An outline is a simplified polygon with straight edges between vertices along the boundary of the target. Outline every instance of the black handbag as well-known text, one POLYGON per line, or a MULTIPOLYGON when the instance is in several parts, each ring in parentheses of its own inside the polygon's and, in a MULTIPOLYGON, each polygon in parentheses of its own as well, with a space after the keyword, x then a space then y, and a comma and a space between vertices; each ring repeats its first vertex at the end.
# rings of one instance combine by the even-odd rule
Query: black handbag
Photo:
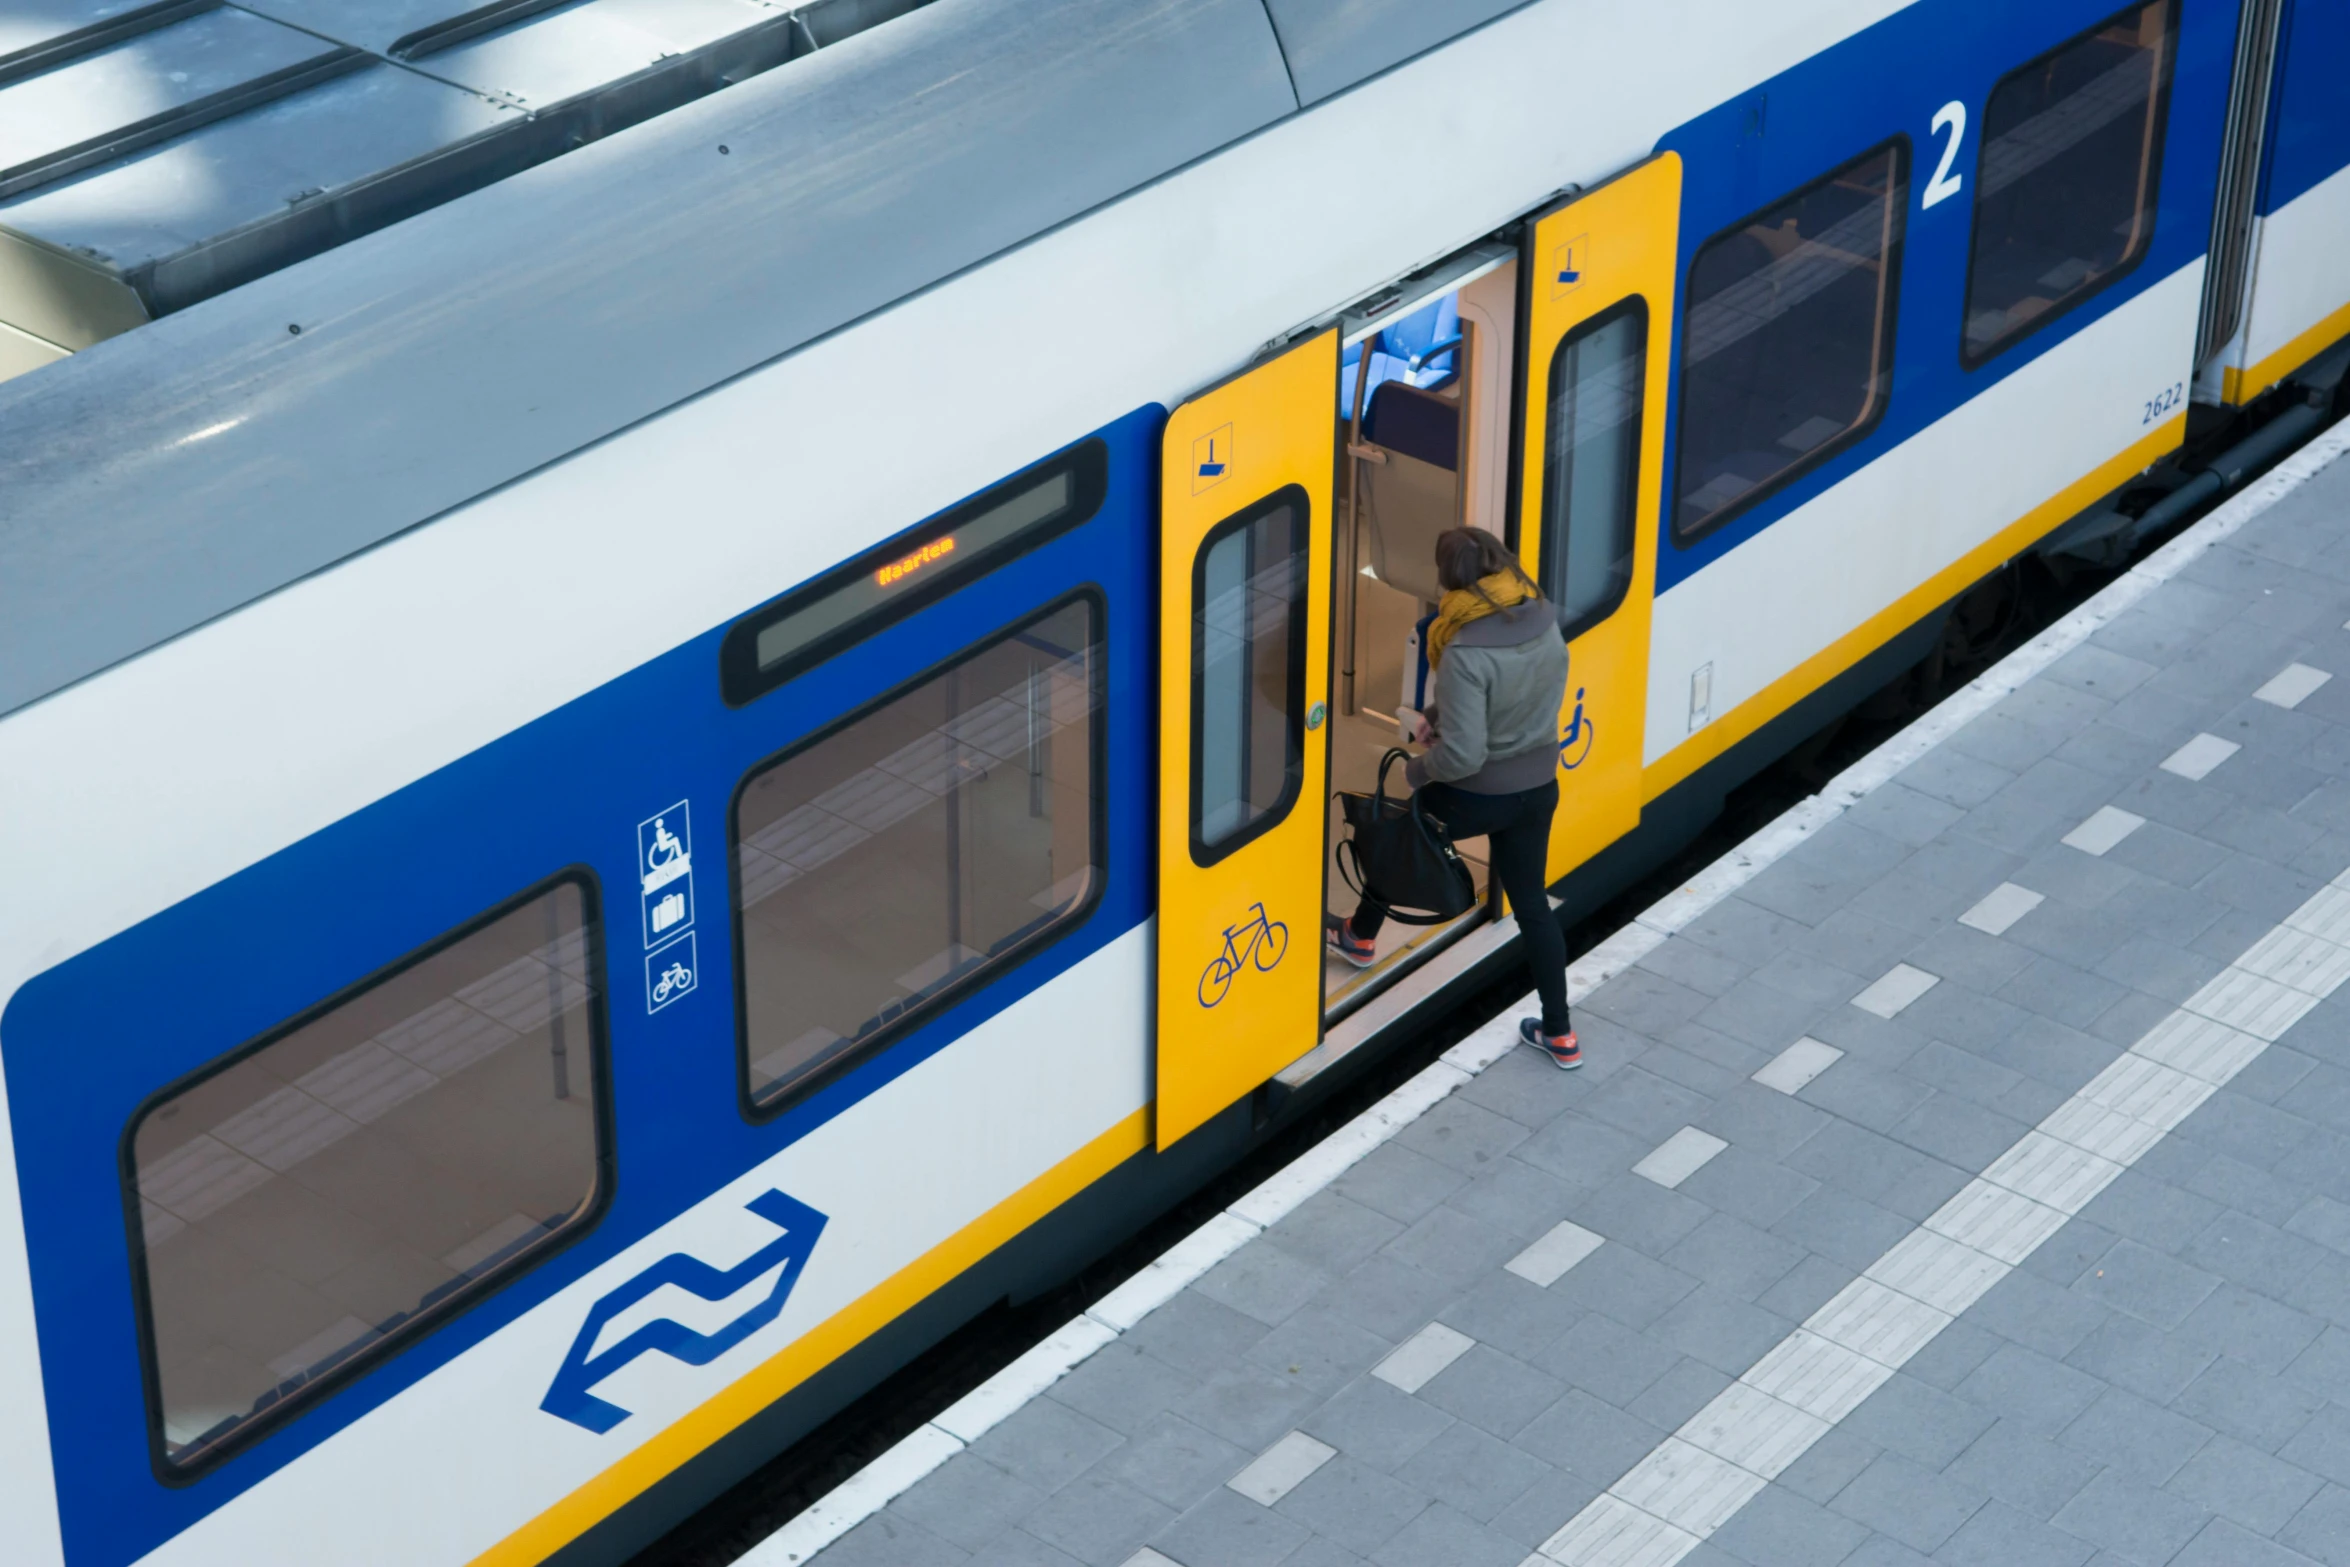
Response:
POLYGON ((1390 800, 1384 789, 1390 767, 1408 758, 1402 749, 1390 749, 1382 757, 1375 794, 1340 792, 1339 799, 1350 837, 1341 841, 1337 852, 1342 878, 1364 901, 1391 919, 1410 925, 1441 925, 1469 911, 1479 901, 1471 871, 1459 855, 1443 822, 1424 813, 1418 794, 1390 800))

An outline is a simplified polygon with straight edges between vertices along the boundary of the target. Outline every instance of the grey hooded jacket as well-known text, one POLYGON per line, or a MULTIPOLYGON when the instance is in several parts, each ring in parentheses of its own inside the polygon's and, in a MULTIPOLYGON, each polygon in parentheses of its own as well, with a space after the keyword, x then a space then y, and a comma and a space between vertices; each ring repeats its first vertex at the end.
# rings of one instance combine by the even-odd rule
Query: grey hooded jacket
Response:
POLYGON ((1469 622, 1455 634, 1435 670, 1435 703, 1427 716, 1436 733, 1431 750, 1407 764, 1407 781, 1416 789, 1433 780, 1479 794, 1503 794, 1541 787, 1556 776, 1560 719, 1570 663, 1553 605, 1541 597, 1469 622))

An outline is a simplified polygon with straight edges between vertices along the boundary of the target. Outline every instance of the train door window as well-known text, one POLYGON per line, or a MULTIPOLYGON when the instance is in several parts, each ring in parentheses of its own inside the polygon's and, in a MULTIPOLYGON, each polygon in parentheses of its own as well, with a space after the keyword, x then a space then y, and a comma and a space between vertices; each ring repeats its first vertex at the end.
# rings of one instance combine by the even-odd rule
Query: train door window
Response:
POLYGON ((612 1186, 595 888, 582 874, 566 874, 152 1098, 132 1119, 123 1152, 158 1467, 168 1476, 198 1470, 538 1260, 590 1221, 612 1186))
POLYGON ((733 809, 742 1057, 746 1098, 756 1112, 779 1110, 1077 924, 1095 903, 1104 868, 1101 606, 1089 592, 1003 631, 849 719, 753 770, 738 790, 733 809))
POLYGON ((1882 415, 1889 395, 1909 150, 1906 138, 1894 138, 1709 239, 1695 254, 1687 287, 1674 519, 1674 537, 1685 544, 1720 526, 1759 499, 1863 437, 1882 415))
POLYGON ((1984 113, 1962 351, 1966 364, 1975 366, 2124 273, 2146 253, 2154 228, 2167 94, 2177 25, 2177 0, 2154 0, 2127 10, 2001 79, 1991 91, 1984 113))
POLYGON ((1631 579, 1634 552, 1647 330, 1646 303, 1637 295, 1589 320, 1560 341, 1552 357, 1548 375, 1544 454, 1541 581, 1562 616, 1569 639, 1605 618, 1622 599, 1631 579))
POLYGON ((1295 801, 1302 776, 1305 696, 1308 530, 1306 497, 1289 488, 1211 530, 1195 558, 1193 578, 1193 750, 1190 793, 1193 856, 1202 866, 1214 863, 1280 822, 1295 801))

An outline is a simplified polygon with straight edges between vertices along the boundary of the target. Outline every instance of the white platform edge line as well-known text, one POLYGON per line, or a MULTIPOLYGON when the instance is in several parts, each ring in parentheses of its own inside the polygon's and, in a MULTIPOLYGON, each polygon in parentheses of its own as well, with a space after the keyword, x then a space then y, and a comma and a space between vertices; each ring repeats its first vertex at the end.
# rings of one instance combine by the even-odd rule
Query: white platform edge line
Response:
MULTIPOLYGON (((1645 934, 1624 941, 1643 956, 1991 708, 2349 451, 2350 421, 2320 434, 2245 491, 2235 496, 1830 781, 1820 794, 1798 803, 1629 922, 1645 934)), ((1515 1033, 1506 1016, 1481 1029, 1207 1223, 1229 1236, 1245 1225, 1250 1239, 1267 1224, 1251 1214, 1286 1215, 1514 1047, 1515 1033), (1498 1029, 1508 1037, 1468 1047, 1498 1029), (1300 1166, 1311 1166, 1315 1178, 1295 1178, 1300 1166), (1322 1152, 1336 1143, 1345 1150, 1339 1157, 1322 1152)), ((927 1423, 739 1558, 737 1567, 798 1567, 936 1469, 965 1444, 934 1424, 927 1423)), ((1038 1371, 1024 1356, 964 1397, 1010 1415, 1126 1329, 1113 1330, 1039 1384, 1038 1371), (1023 1394, 998 1384, 1033 1383, 1023 1394)), ((1160 1304, 1238 1247, 1192 1247, 1188 1236, 1149 1267, 1157 1270, 1180 1253, 1206 1255, 1206 1266, 1167 1265, 1167 1277, 1181 1277, 1160 1304)), ((1570 967, 1570 1001, 1578 1004, 1620 969, 1580 974, 1570 967)))

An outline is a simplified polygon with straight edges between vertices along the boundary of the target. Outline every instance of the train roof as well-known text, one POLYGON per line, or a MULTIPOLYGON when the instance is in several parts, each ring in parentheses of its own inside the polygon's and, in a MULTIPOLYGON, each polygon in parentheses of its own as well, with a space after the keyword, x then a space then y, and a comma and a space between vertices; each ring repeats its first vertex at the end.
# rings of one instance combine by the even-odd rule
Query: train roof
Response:
POLYGON ((0 377, 0 524, 0 714, 13 710, 784 353, 1516 8, 1523 0, 495 0, 22 0, 0 13, 0 377))

